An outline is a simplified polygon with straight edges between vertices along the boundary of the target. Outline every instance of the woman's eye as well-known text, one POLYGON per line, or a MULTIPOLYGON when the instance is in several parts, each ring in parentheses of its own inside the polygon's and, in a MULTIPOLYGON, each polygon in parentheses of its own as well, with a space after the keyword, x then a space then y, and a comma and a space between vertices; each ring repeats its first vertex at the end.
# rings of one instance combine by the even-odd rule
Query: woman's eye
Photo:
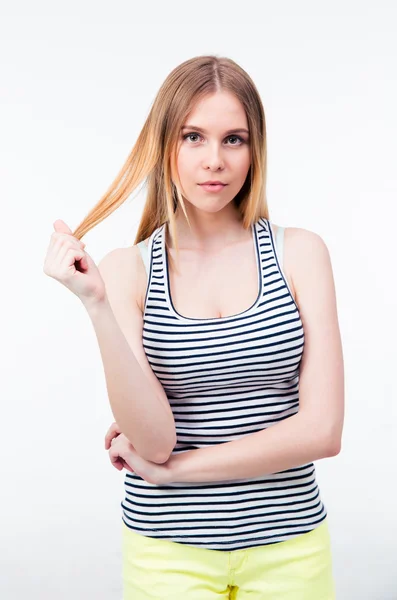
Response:
MULTIPOLYGON (((232 139, 234 138, 238 140, 242 143, 244 143, 244 141, 241 137, 236 135, 231 135, 233 136, 228 136, 230 137, 226 139, 232 139)), ((238 145, 236 144, 231 144, 234 145, 238 145)))
POLYGON ((196 134, 192 133, 191 134, 187 134, 184 136, 184 140, 185 139, 192 137, 196 137, 200 134, 196 134))
MULTIPOLYGON (((239 145, 245 142, 244 141, 240 136, 234 135, 232 135, 225 138, 229 140, 234 138, 235 139, 239 140, 240 144, 233 143, 228 145, 239 145)), ((193 137, 201 137, 200 134, 196 133, 191 133, 184 135, 183 139, 185 139, 193 137)))

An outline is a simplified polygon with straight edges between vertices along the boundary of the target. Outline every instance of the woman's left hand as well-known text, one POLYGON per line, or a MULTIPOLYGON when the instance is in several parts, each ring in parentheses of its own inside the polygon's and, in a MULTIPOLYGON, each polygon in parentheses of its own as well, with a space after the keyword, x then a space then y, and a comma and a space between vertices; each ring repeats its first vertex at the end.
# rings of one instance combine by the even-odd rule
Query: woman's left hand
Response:
POLYGON ((149 483, 160 485, 171 483, 171 473, 169 467, 169 461, 163 464, 159 464, 145 460, 139 455, 125 435, 121 433, 112 439, 109 451, 109 457, 112 464, 119 470, 125 468, 131 472, 136 474, 149 483))

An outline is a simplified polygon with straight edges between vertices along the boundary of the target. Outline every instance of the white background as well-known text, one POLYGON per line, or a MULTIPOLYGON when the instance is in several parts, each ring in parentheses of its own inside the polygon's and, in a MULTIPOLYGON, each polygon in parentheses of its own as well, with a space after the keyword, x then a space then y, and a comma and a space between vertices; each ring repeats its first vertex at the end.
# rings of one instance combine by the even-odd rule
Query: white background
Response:
MULTIPOLYGON (((335 278, 346 371, 346 412, 342 451, 337 457, 316 462, 321 493, 329 514, 338 600, 396 600, 397 519, 395 510, 396 434, 396 273, 395 228, 397 124, 397 10, 394 1, 368 1, 176 2, 90 1, 86 0, 18 2, 1 2, 0 28, 1 232, 1 394, 2 436, 0 536, 0 597, 5 600, 121 600, 121 506, 124 475, 110 466, 103 435, 113 419, 108 402, 102 365, 93 327, 80 301, 59 283, 43 274, 42 268, 54 221, 61 217, 73 230, 108 188, 129 154, 160 85, 173 68, 192 56, 211 53, 232 58, 248 71, 259 89, 265 108, 268 138, 268 195, 271 221, 278 225, 308 228, 321 235, 330 249, 335 278)), ((145 198, 138 194, 83 239, 96 262, 111 249, 132 244, 145 198)))

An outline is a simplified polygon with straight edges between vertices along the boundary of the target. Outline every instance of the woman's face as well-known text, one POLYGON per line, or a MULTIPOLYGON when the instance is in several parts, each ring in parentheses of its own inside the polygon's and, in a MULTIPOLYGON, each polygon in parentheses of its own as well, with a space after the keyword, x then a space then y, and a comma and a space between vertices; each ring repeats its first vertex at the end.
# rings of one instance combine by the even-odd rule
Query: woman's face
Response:
POLYGON ((247 120, 244 108, 238 99, 229 92, 217 92, 211 95, 207 96, 198 103, 187 119, 180 133, 179 146, 177 153, 177 167, 182 189, 183 198, 199 210, 210 212, 218 212, 231 202, 243 186, 250 168, 250 145, 247 120), (217 180, 227 184, 220 191, 208 192, 200 184, 210 180, 217 180))

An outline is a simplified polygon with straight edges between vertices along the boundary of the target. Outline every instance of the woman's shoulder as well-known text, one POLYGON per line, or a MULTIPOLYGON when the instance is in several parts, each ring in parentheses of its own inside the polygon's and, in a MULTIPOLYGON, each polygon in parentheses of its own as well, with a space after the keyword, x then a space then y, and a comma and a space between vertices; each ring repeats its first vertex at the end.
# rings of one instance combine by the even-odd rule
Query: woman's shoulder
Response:
POLYGON ((121 247, 113 249, 102 258, 98 266, 103 266, 104 268, 114 270, 115 273, 120 273, 120 271, 134 272, 140 264, 140 258, 141 254, 137 243, 127 247, 121 247))
POLYGON ((296 227, 284 227, 284 269, 287 274, 294 292, 295 300, 299 295, 299 288, 305 285, 306 278, 311 276, 311 273, 317 273, 317 269, 314 263, 322 262, 323 264, 330 261, 329 252, 326 244, 322 237, 316 232, 304 228, 296 227))
POLYGON ((98 265, 99 270, 107 288, 111 288, 121 295, 126 296, 131 299, 135 299, 139 306, 142 304, 143 292, 147 278, 146 270, 138 244, 127 247, 121 247, 113 249, 102 258, 98 265))
POLYGON ((326 248, 325 242, 321 236, 315 232, 307 229, 296 227, 284 227, 284 234, 285 244, 291 247, 291 249, 299 254, 311 251, 321 250, 321 248, 326 248))
POLYGON ((310 250, 315 250, 322 247, 325 248, 325 243, 321 236, 315 232, 304 228, 284 226, 278 225, 271 222, 271 227, 275 238, 276 237, 279 229, 283 231, 284 245, 286 250, 292 255, 310 250))

